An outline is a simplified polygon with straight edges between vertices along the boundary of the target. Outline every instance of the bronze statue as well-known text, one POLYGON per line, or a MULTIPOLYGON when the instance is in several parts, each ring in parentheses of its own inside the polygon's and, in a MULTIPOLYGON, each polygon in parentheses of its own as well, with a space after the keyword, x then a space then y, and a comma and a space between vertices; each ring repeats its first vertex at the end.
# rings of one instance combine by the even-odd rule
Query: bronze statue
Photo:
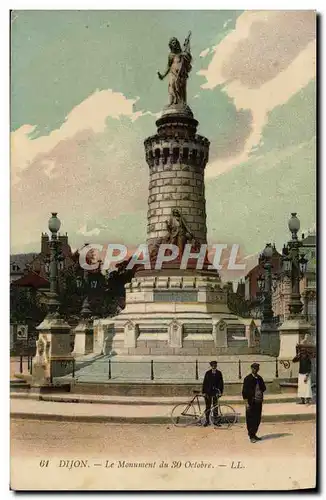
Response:
POLYGON ((192 57, 190 51, 190 39, 191 33, 190 31, 182 49, 179 42, 176 38, 171 38, 169 42, 169 47, 171 51, 169 55, 167 68, 164 74, 158 72, 158 76, 162 81, 169 73, 169 84, 168 88, 169 96, 169 106, 178 105, 187 105, 186 87, 187 79, 191 69, 191 63, 192 57))
POLYGON ((188 228, 184 219, 181 213, 178 209, 173 209, 170 218, 166 222, 167 229, 168 233, 166 240, 167 243, 176 245, 179 249, 179 255, 182 255, 187 242, 194 242, 194 238, 192 234, 188 228))

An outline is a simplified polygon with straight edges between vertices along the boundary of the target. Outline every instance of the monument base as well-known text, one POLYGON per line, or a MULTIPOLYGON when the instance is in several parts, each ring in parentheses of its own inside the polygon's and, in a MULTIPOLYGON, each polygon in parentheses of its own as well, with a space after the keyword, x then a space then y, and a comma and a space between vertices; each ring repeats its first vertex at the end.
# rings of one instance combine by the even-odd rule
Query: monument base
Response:
POLYGON ((120 355, 153 355, 216 356, 216 354, 243 354, 259 352, 259 346, 256 342, 255 327, 254 321, 251 321, 248 329, 248 322, 231 313, 227 305, 227 287, 222 285, 219 277, 212 273, 198 272, 198 274, 186 273, 177 275, 137 276, 126 286, 126 307, 117 317, 101 320, 101 327, 105 329, 103 353, 108 354, 112 353, 120 355))

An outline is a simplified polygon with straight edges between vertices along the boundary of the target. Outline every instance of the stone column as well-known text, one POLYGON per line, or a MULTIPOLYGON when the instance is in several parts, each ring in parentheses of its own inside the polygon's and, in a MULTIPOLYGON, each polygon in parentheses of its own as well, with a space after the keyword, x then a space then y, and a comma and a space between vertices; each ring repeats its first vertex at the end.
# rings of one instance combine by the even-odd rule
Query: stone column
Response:
POLYGON ((173 208, 177 208, 182 214, 193 236, 201 243, 206 243, 206 216, 204 178, 204 170, 208 160, 209 142, 206 138, 195 134, 198 122, 191 116, 163 116, 157 121, 158 133, 145 140, 146 160, 150 169, 150 176, 148 206, 148 215, 147 238, 148 244, 153 244, 159 239, 167 235, 166 222, 170 217, 173 208))

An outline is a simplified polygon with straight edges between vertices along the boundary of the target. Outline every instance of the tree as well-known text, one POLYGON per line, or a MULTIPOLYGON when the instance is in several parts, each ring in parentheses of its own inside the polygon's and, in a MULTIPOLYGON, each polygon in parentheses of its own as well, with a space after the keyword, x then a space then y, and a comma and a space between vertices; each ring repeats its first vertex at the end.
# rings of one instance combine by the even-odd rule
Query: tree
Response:
POLYGON ((46 306, 44 302, 42 294, 32 287, 22 287, 11 285, 10 288, 10 323, 23 323, 37 326, 44 318, 46 314, 46 306))
POLYGON ((233 292, 234 291, 229 291, 228 295, 227 304, 231 312, 235 314, 244 318, 248 318, 252 315, 250 315, 249 301, 245 300, 243 297, 238 294, 233 292))

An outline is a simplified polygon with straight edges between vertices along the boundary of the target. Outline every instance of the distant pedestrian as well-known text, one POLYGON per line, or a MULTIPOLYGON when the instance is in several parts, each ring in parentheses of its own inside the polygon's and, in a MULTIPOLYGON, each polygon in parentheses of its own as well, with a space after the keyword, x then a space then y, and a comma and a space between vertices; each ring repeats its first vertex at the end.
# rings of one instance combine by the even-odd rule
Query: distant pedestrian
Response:
POLYGON ((299 362, 298 387, 298 398, 300 398, 298 403, 301 404, 310 403, 312 398, 312 385, 311 378, 312 364, 308 354, 306 350, 302 349, 295 357, 292 361, 295 363, 299 362))
POLYGON ((217 398, 223 394, 224 386, 223 377, 221 371, 217 370, 217 361, 211 361, 210 363, 211 369, 206 372, 203 381, 202 392, 205 398, 205 406, 206 404, 205 414, 206 420, 204 424, 205 427, 209 425, 209 418, 211 407, 217 404, 217 398))
POLYGON ((263 378, 258 373, 260 366, 257 362, 251 365, 251 374, 246 376, 243 382, 242 396, 246 403, 246 421, 249 439, 253 443, 262 439, 256 435, 261 421, 263 398, 263 393, 265 392, 266 388, 263 378))

